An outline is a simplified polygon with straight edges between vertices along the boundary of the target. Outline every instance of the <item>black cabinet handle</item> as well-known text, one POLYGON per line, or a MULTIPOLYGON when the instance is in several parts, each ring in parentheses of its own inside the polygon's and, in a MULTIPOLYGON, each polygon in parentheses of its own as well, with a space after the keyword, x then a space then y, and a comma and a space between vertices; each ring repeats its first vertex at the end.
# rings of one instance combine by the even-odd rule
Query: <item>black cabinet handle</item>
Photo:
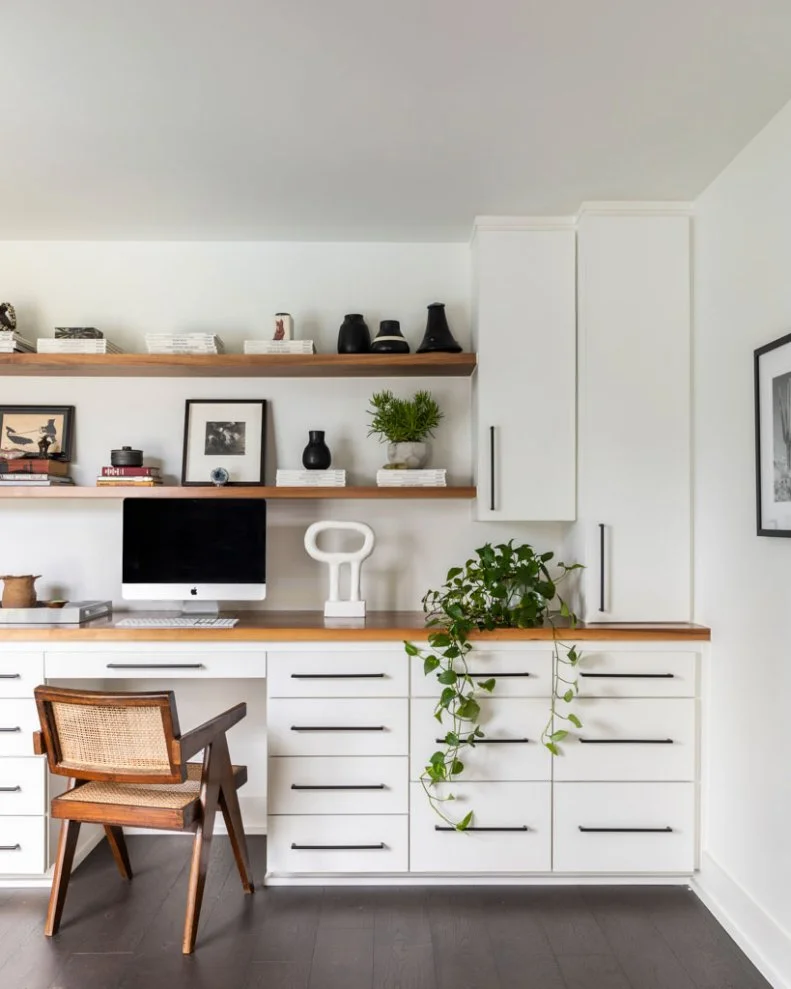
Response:
POLYGON ((671 673, 588 673, 583 672, 578 675, 585 678, 623 678, 646 679, 666 679, 675 678, 675 675, 671 673))
POLYGON ((582 744, 674 744, 674 740, 669 738, 663 739, 642 738, 628 739, 588 739, 579 737, 578 741, 582 744))
POLYGON ((496 511, 495 483, 495 427, 491 425, 490 430, 490 511, 496 511))
POLYGON ((14 792, 21 792, 21 785, 16 785, 14 786, 0 786, 0 792, 5 792, 9 793, 14 792))
POLYGON ((461 833, 470 832, 526 832, 530 829, 526 826, 517 826, 511 827, 507 826, 499 827, 479 827, 471 826, 464 829, 460 832, 457 828, 446 826, 435 825, 435 831, 442 832, 456 832, 461 833))
POLYGON ((585 833, 673 833, 673 827, 650 827, 646 828, 624 827, 589 827, 579 826, 579 831, 585 833))
POLYGON ((348 732, 385 731, 385 726, 291 726, 291 730, 297 732, 348 732))
MULTIPOLYGON (((502 738, 483 738, 481 739, 476 739, 473 744, 525 744, 530 742, 529 738, 502 738)), ((445 740, 441 738, 436 738, 435 743, 440 744, 444 744, 445 740)))
POLYGON ((12 727, 0 727, 0 733, 18 733, 22 730, 20 726, 16 726, 12 727))
POLYGON ((385 678, 385 673, 374 673, 326 674, 292 674, 290 678, 300 680, 361 679, 378 679, 385 678))
POLYGON ((599 523, 600 537, 600 593, 599 612, 603 613, 605 609, 605 523, 599 523))
POLYGON ((13 845, 0 845, 0 851, 17 851, 21 850, 21 844, 17 843, 13 845))
POLYGON ((303 844, 291 843, 291 849, 296 850, 383 850, 386 846, 384 842, 372 844, 303 844))
POLYGON ((386 789, 385 784, 346 785, 309 785, 291 784, 291 789, 298 791, 378 791, 386 789))
POLYGON ((110 663, 106 664, 106 669, 150 670, 159 670, 182 669, 199 670, 205 668, 204 664, 198 663, 185 663, 181 664, 175 663, 160 664, 148 663, 135 664, 115 663, 110 663))
POLYGON ((17 679, 21 679, 21 673, 5 673, 0 675, 0 679, 6 679, 10 680, 17 679))
POLYGON ((475 672, 470 672, 466 674, 472 678, 495 678, 499 679, 506 678, 524 678, 533 676, 533 674, 526 672, 492 672, 479 673, 475 672))

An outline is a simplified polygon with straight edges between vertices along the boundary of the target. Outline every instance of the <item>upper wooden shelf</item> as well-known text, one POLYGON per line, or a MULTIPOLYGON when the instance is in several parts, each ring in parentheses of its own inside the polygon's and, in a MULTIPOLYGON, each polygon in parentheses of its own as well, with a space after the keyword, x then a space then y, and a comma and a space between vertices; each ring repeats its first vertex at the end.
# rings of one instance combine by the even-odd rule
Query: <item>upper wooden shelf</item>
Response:
POLYGON ((169 486, 139 487, 118 485, 101 487, 81 486, 16 486, 7 482, 0 482, 0 499, 52 498, 57 499, 118 499, 132 497, 161 498, 245 498, 306 500, 335 499, 353 500, 358 499, 472 499, 476 497, 476 488, 472 486, 438 487, 387 487, 365 486, 331 487, 211 486, 169 486))
POLYGON ((476 368, 476 355, 472 353, 438 353, 391 355, 382 354, 248 355, 239 354, 193 355, 113 354, 103 355, 63 354, 37 354, 0 354, 0 375, 151 377, 411 377, 423 376, 469 377, 476 368))

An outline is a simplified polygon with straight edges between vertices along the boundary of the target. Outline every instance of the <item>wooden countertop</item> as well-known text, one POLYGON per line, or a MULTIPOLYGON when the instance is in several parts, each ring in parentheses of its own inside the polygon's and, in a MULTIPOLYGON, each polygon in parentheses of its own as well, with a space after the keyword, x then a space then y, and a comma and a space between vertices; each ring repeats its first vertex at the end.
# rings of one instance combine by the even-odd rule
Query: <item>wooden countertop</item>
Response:
MULTIPOLYGON (((201 628, 118 628, 117 623, 122 617, 166 617, 167 613, 123 612, 79 626, 46 625, 0 626, 0 642, 125 642, 130 641, 194 643, 253 642, 400 641, 405 639, 424 640, 427 634, 422 612, 370 612, 363 624, 348 620, 326 620, 321 612, 305 611, 283 612, 249 611, 240 613, 238 624, 232 628, 219 629, 201 628)), ((710 640, 710 628, 692 624, 632 624, 578 625, 573 631, 565 624, 558 624, 564 639, 646 641, 710 640)), ((553 639, 551 626, 533 629, 503 629, 475 634, 473 638, 494 641, 532 641, 553 639)))

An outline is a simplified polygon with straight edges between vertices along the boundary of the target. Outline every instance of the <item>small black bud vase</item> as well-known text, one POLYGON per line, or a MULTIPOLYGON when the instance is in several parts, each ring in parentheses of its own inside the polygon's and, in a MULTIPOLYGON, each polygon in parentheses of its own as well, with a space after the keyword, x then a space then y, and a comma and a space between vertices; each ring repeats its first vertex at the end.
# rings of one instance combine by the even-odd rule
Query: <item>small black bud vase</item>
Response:
POLYGON ((402 334, 400 328, 400 322, 396 320, 382 320, 380 324, 379 332, 371 345, 371 351, 375 353, 409 353, 410 349, 409 344, 402 334))
POLYGON ((347 354, 366 353, 370 351, 371 343, 370 331, 361 314, 347 314, 344 319, 339 331, 337 350, 341 354, 347 354))
POLYGON ((325 432, 317 430, 315 431, 309 431, 309 442, 303 452, 302 462, 305 469, 312 470, 328 470, 331 464, 331 453, 324 440, 325 432))
POLYGON ((428 315, 425 335, 418 349, 417 353, 438 352, 460 353, 462 349, 453 336, 447 322, 444 303, 433 303, 428 306, 428 315))

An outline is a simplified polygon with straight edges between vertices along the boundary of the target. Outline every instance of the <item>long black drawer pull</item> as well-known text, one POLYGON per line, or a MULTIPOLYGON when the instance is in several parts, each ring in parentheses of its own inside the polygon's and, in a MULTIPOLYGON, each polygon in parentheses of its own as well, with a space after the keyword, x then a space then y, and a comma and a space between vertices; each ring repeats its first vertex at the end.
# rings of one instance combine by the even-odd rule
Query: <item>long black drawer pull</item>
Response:
POLYGON ((589 673, 583 672, 578 675, 585 678, 623 678, 646 679, 666 679, 675 678, 675 674, 669 673, 589 673))
POLYGON ((21 792, 21 785, 16 785, 14 786, 0 786, 0 792, 10 793, 13 792, 21 792))
POLYGON ((599 523, 600 576, 600 588, 599 613, 605 612, 605 586, 606 572, 605 549, 605 523, 599 523))
POLYGON ((301 680, 362 679, 380 679, 385 678, 386 674, 382 673, 360 673, 338 674, 296 674, 292 673, 290 678, 301 680))
POLYGON ((291 789, 297 791, 378 791, 386 789, 385 784, 337 785, 309 785, 291 784, 291 789))
POLYGON ((589 827, 579 826, 579 831, 585 833, 673 833, 673 827, 638 828, 634 827, 589 827))
POLYGON ((16 726, 12 727, 0 727, 0 733, 18 733, 22 730, 20 726, 16 726))
POLYGON ((10 680, 17 679, 21 679, 21 673, 5 673, 0 675, 0 679, 6 679, 10 680))
POLYGON ((291 726, 291 730, 297 732, 346 732, 385 731, 385 726, 378 726, 291 726))
POLYGON ((12 852, 21 850, 21 844, 17 843, 13 845, 0 845, 0 851, 8 851, 12 852))
POLYGON ((495 427, 490 425, 490 511, 496 511, 496 496, 495 491, 496 474, 495 437, 495 427))
POLYGON ((188 663, 180 664, 176 663, 158 664, 151 664, 143 663, 139 664, 110 663, 106 664, 106 669, 151 670, 161 670, 180 669, 199 670, 205 668, 204 664, 198 663, 188 663))
MULTIPOLYGON (((526 826, 500 827, 479 827, 471 826, 458 833, 473 832, 526 832, 530 829, 526 826)), ((449 826, 445 826, 435 825, 435 831, 442 832, 457 832, 459 829, 449 826)))
POLYGON ((296 850, 382 850, 386 848, 385 843, 382 842, 374 844, 339 844, 337 845, 315 844, 306 845, 294 843, 291 844, 291 849, 296 850))
POLYGON ((630 739, 593 739, 579 738, 578 741, 582 744, 674 744, 674 740, 669 738, 665 739, 640 738, 630 739))
MULTIPOLYGON (((481 739, 476 739, 473 744, 477 745, 482 744, 525 744, 530 742, 529 738, 502 738, 483 738, 481 739)), ((441 738, 436 738, 434 743, 441 744, 445 743, 445 739, 441 738)))
POLYGON ((497 672, 492 671, 483 673, 470 672, 466 674, 472 678, 495 678, 499 679, 506 678, 524 678, 533 676, 533 674, 526 672, 497 672))

